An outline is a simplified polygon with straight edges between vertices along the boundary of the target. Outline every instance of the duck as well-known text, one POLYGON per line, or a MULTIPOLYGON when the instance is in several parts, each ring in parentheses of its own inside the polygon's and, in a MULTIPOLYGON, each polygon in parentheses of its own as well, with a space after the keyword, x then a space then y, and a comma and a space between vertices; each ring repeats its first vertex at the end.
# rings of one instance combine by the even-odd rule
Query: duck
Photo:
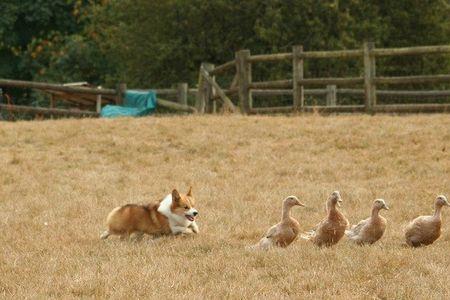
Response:
POLYGON ((357 224, 352 226, 351 229, 344 231, 349 240, 359 245, 372 244, 379 240, 383 235, 385 231, 387 220, 379 214, 381 209, 390 210, 386 203, 384 199, 376 199, 373 203, 372 208, 372 212, 370 217, 361 221, 357 224))
POLYGON ((409 223, 405 229, 405 237, 407 245, 413 247, 418 247, 431 244, 439 238, 441 234, 441 211, 444 206, 450 206, 447 198, 443 195, 438 195, 435 201, 435 210, 433 215, 425 216, 420 216, 416 218, 409 223))
POLYGON ((326 204, 327 216, 312 230, 300 236, 304 239, 309 240, 319 247, 326 246, 328 247, 337 244, 344 235, 346 230, 349 225, 347 218, 338 210, 336 206, 340 206, 343 201, 339 191, 333 191, 328 198, 326 204))
POLYGON ((295 196, 289 196, 283 200, 282 205, 282 212, 281 221, 275 225, 269 228, 266 233, 258 243, 248 248, 253 249, 268 250, 274 247, 279 247, 284 248, 290 245, 297 237, 300 231, 300 225, 298 221, 291 216, 291 208, 295 206, 306 206, 295 196))

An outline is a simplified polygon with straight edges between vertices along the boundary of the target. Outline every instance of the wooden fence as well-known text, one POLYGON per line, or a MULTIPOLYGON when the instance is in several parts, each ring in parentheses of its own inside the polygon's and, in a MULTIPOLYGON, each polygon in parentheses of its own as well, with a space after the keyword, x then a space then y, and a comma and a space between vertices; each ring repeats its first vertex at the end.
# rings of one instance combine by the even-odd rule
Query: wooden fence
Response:
MULTIPOLYGON (((304 51, 303 46, 294 46, 291 53, 252 55, 248 49, 236 52, 235 59, 219 66, 206 63, 200 65, 198 87, 190 90, 187 83, 179 83, 174 89, 154 89, 158 96, 158 105, 170 109, 192 113, 215 113, 219 111, 234 113, 240 111, 245 114, 270 113, 309 112, 333 113, 346 112, 365 112, 369 113, 384 112, 388 113, 419 112, 450 112, 450 103, 404 104, 394 104, 382 105, 377 103, 377 96, 416 97, 431 98, 450 97, 450 90, 417 91, 377 90, 377 85, 384 84, 389 85, 427 83, 450 83, 450 74, 388 77, 376 76, 376 57, 450 53, 450 45, 384 49, 377 49, 373 43, 365 42, 362 49, 331 51, 304 51), (362 77, 325 78, 306 78, 304 70, 304 61, 310 59, 329 59, 327 58, 348 59, 360 59, 363 63, 362 77), (254 82, 252 78, 252 65, 256 63, 274 62, 287 61, 292 62, 292 79, 254 82), (272 107, 254 107, 252 97, 287 95, 292 97, 292 104, 288 106, 272 107), (364 103, 360 105, 337 105, 337 95, 350 95, 363 97, 364 103), (326 106, 313 106, 305 104, 305 95, 326 96, 326 106), (223 88, 216 82, 216 77, 234 71, 234 77, 229 87, 223 88), (188 96, 195 97, 195 106, 188 106, 188 96), (346 87, 360 84, 363 88, 358 89, 346 87), (309 86, 325 86, 325 88, 310 89, 309 86), (164 97, 175 98, 175 101, 167 101, 164 97)), ((32 107, 4 104, 0 104, 0 110, 27 112, 39 114, 74 116, 98 116, 102 106, 106 104, 121 104, 127 84, 119 84, 116 89, 106 89, 99 87, 88 87, 77 84, 56 84, 0 79, 0 87, 26 88, 38 90, 50 95, 50 108, 32 107), (89 109, 57 109, 54 104, 58 99, 76 104, 80 107, 89 109)))
MULTIPOLYGON (((0 79, 0 88, 4 87, 34 89, 42 92, 50 96, 50 103, 49 107, 22 106, 9 103, 5 104, 0 104, 0 111, 3 110, 9 113, 14 112, 29 113, 37 115, 56 116, 87 117, 98 117, 101 109, 103 105, 110 104, 120 105, 123 101, 123 95, 127 88, 125 84, 119 84, 116 89, 105 89, 101 87, 89 87, 83 86, 87 83, 55 84, 36 82, 0 79), (55 108, 56 101, 63 101, 71 104, 75 104, 83 109, 75 108, 67 109, 55 108)), ((197 111, 195 108, 187 105, 187 99, 189 91, 187 84, 183 83, 178 85, 178 89, 156 89, 158 97, 158 106, 174 110, 193 113, 197 111), (176 95, 177 101, 171 101, 159 98, 159 95, 176 95)))
POLYGON ((291 53, 283 53, 263 55, 251 55, 250 50, 242 50, 237 52, 234 60, 216 67, 206 64, 201 65, 196 107, 199 112, 215 112, 214 106, 217 99, 228 102, 227 97, 233 95, 237 95, 240 110, 247 114, 260 113, 305 112, 313 111, 322 112, 365 112, 369 113, 382 112, 394 113, 409 112, 450 112, 450 104, 397 104, 381 105, 377 103, 377 96, 384 95, 403 97, 422 97, 430 98, 450 96, 450 90, 424 91, 399 91, 377 90, 377 85, 381 84, 394 85, 409 83, 413 84, 422 83, 450 83, 450 74, 386 77, 376 76, 376 57, 450 53, 450 46, 432 46, 385 49, 376 49, 374 43, 364 42, 362 49, 352 50, 326 51, 304 51, 303 46, 294 46, 291 53), (323 59, 326 58, 349 59, 362 59, 364 67, 362 71, 363 76, 359 77, 327 78, 306 78, 304 72, 304 61, 308 59, 323 59), (252 82, 252 64, 266 62, 276 62, 279 61, 292 61, 292 79, 271 81, 252 82), (263 96, 286 95, 292 95, 292 106, 274 107, 254 108, 252 99, 253 95, 263 96), (364 105, 336 105, 336 94, 359 95, 364 96, 364 105), (214 77, 235 70, 236 74, 231 85, 228 89, 220 89, 215 82, 214 77), (305 95, 325 95, 327 106, 306 106, 305 101, 305 95), (362 85, 364 89, 337 88, 337 86, 352 86, 354 85, 362 85), (326 89, 305 89, 309 86, 325 85, 326 89))

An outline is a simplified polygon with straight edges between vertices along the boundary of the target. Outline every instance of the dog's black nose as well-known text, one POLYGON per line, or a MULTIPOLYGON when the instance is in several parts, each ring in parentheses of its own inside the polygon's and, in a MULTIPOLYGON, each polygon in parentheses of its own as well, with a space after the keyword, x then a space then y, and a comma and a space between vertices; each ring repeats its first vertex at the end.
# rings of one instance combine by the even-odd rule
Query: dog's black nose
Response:
POLYGON ((194 214, 192 215, 197 216, 198 214, 198 212, 196 211, 192 213, 194 214))

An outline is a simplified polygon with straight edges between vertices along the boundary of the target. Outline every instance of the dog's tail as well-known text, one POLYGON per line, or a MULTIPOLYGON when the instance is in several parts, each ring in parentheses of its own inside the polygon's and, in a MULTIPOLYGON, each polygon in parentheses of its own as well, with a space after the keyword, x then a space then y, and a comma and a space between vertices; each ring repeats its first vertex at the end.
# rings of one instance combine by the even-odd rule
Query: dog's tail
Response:
POLYGON ((108 214, 108 215, 106 219, 106 223, 109 225, 113 222, 113 218, 115 217, 117 213, 122 207, 123 206, 119 206, 115 208, 108 214))
POLYGON ((110 234, 109 230, 104 231, 100 236, 100 239, 106 239, 110 236, 111 232, 110 234))
POLYGON ((117 216, 119 211, 122 207, 120 206, 115 208, 107 215, 106 222, 108 230, 104 231, 100 236, 101 239, 107 239, 111 234, 111 226, 116 222, 114 221, 118 218, 115 216, 117 216))

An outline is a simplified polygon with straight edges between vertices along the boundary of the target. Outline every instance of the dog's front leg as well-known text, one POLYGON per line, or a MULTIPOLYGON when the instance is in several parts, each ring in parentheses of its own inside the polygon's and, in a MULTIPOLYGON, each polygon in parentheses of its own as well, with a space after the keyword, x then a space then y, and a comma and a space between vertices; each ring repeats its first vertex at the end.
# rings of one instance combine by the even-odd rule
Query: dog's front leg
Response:
POLYGON ((174 235, 183 234, 191 234, 193 233, 192 229, 184 227, 178 226, 171 226, 171 230, 174 235))
POLYGON ((198 226, 194 220, 189 226, 192 230, 193 232, 197 234, 198 232, 199 234, 199 230, 198 226))

